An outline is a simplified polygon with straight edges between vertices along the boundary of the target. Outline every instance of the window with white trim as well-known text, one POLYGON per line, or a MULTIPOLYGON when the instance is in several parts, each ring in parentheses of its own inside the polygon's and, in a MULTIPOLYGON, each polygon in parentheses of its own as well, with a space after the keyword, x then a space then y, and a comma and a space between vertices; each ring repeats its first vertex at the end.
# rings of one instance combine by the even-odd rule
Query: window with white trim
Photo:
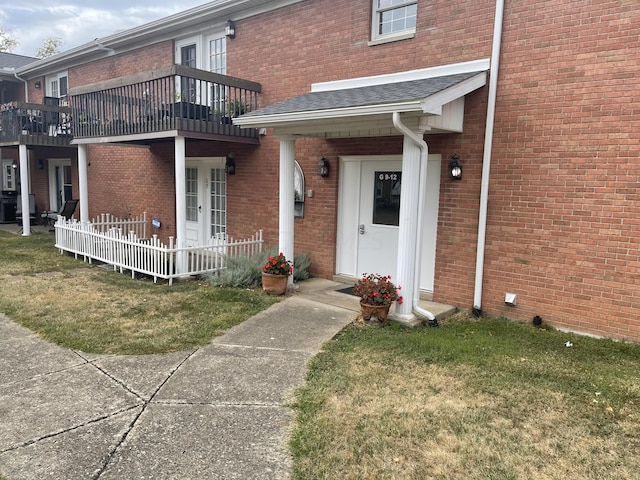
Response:
POLYGON ((46 76, 46 96, 50 97, 61 98, 66 97, 68 90, 68 76, 66 71, 52 75, 46 76))
POLYGON ((16 189, 16 170, 14 166, 13 160, 2 160, 2 190, 15 191, 16 189))
POLYGON ((392 39, 406 35, 410 35, 414 34, 416 29, 417 9, 417 0, 373 0, 372 5, 373 9, 372 16, 372 40, 377 40, 392 39))

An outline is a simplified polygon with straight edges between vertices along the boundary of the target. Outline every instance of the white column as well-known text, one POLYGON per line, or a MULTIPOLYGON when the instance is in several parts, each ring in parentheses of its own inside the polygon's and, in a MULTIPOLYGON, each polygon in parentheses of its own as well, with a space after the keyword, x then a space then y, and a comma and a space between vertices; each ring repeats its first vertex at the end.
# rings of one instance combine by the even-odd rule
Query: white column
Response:
POLYGON ((400 202, 397 277, 397 284, 402 286, 403 303, 396 306, 394 318, 398 322, 410 325, 417 324, 417 318, 413 313, 414 287, 415 277, 418 271, 416 263, 417 259, 418 219, 419 210, 420 174, 421 151, 417 144, 408 136, 404 136, 403 149, 401 195, 400 202))
POLYGON ((21 199, 22 221, 22 236, 29 236, 31 232, 30 224, 29 193, 29 181, 28 158, 27 146, 20 144, 19 149, 20 183, 21 199))
POLYGON ((80 144, 77 151, 78 163, 79 186, 80 222, 89 222, 89 210, 87 170, 87 146, 84 144, 80 144))
MULTIPOLYGON (((279 249, 285 256, 289 260, 293 261, 294 257, 294 222, 295 190, 294 180, 295 170, 295 147, 296 137, 292 136, 279 137, 280 145, 279 196, 279 249)), ((292 275, 289 278, 289 285, 293 283, 292 275)))
MULTIPOLYGON (((175 179, 176 229, 176 244, 178 248, 186 246, 186 175, 185 171, 186 165, 186 143, 184 137, 178 136, 175 139, 175 179)), ((186 255, 178 255, 176 262, 176 269, 177 273, 182 273, 186 271, 186 255)))

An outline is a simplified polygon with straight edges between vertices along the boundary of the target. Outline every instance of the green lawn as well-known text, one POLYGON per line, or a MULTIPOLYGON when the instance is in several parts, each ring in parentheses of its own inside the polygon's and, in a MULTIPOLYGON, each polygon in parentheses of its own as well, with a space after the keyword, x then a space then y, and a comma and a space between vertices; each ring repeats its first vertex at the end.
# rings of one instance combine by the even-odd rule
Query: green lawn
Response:
POLYGON ((290 444, 295 458, 293 479, 640 479, 640 346, 573 335, 505 320, 473 320, 462 314, 438 328, 404 329, 395 325, 383 328, 350 326, 328 344, 312 362, 307 385, 298 392, 294 406, 298 416, 290 444))
POLYGON ((36 234, 26 237, 0 232, 0 312, 50 341, 65 347, 93 353, 132 354, 163 353, 191 348, 209 343, 213 338, 279 300, 258 290, 236 289, 213 287, 206 282, 182 281, 173 285, 157 284, 145 279, 132 280, 130 276, 87 264, 60 253, 53 247, 54 237, 49 234, 36 234))

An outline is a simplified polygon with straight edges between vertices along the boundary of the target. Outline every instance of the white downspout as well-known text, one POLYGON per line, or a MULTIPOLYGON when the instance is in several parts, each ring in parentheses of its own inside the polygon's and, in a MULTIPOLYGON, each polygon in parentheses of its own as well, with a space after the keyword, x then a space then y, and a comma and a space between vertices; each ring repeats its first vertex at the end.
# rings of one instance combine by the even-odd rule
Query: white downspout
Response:
POLYGON ((482 291, 486 236, 487 212, 488 198, 494 124, 498 77, 500 50, 501 50, 502 28, 504 12, 504 0, 496 0, 496 6, 492 52, 491 56, 490 75, 484 149, 481 187, 477 250, 473 312, 478 315, 481 313, 482 291))
POLYGON ((14 77, 19 80, 20 80, 24 83, 25 91, 25 103, 28 103, 29 101, 28 85, 28 81, 18 76, 17 72, 14 71, 14 77))
POLYGON ((435 315, 431 312, 420 307, 419 304, 419 283, 420 275, 422 234, 423 227, 422 223, 423 217, 424 191, 427 175, 428 150, 428 146, 426 142, 407 127, 401 121, 399 112, 393 112, 393 123, 396 129, 398 130, 417 144, 421 151, 420 172, 420 182, 418 211, 417 232, 416 253, 415 251, 417 269, 414 275, 413 296, 413 303, 412 307, 415 314, 425 317, 429 320, 435 320, 435 315))

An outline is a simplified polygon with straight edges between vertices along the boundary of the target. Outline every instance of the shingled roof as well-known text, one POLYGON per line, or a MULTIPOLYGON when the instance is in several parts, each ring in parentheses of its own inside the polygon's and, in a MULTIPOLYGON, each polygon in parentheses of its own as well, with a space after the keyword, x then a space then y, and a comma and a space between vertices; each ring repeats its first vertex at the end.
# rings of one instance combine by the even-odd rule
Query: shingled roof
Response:
POLYGON ((361 87, 308 93, 250 112, 245 113, 242 117, 295 113, 308 111, 329 110, 337 108, 344 108, 395 103, 409 102, 423 99, 457 84, 476 75, 478 72, 472 72, 448 75, 440 77, 361 87))
POLYGON ((18 68, 39 60, 37 58, 24 56, 4 52, 0 52, 0 70, 7 69, 18 68))

